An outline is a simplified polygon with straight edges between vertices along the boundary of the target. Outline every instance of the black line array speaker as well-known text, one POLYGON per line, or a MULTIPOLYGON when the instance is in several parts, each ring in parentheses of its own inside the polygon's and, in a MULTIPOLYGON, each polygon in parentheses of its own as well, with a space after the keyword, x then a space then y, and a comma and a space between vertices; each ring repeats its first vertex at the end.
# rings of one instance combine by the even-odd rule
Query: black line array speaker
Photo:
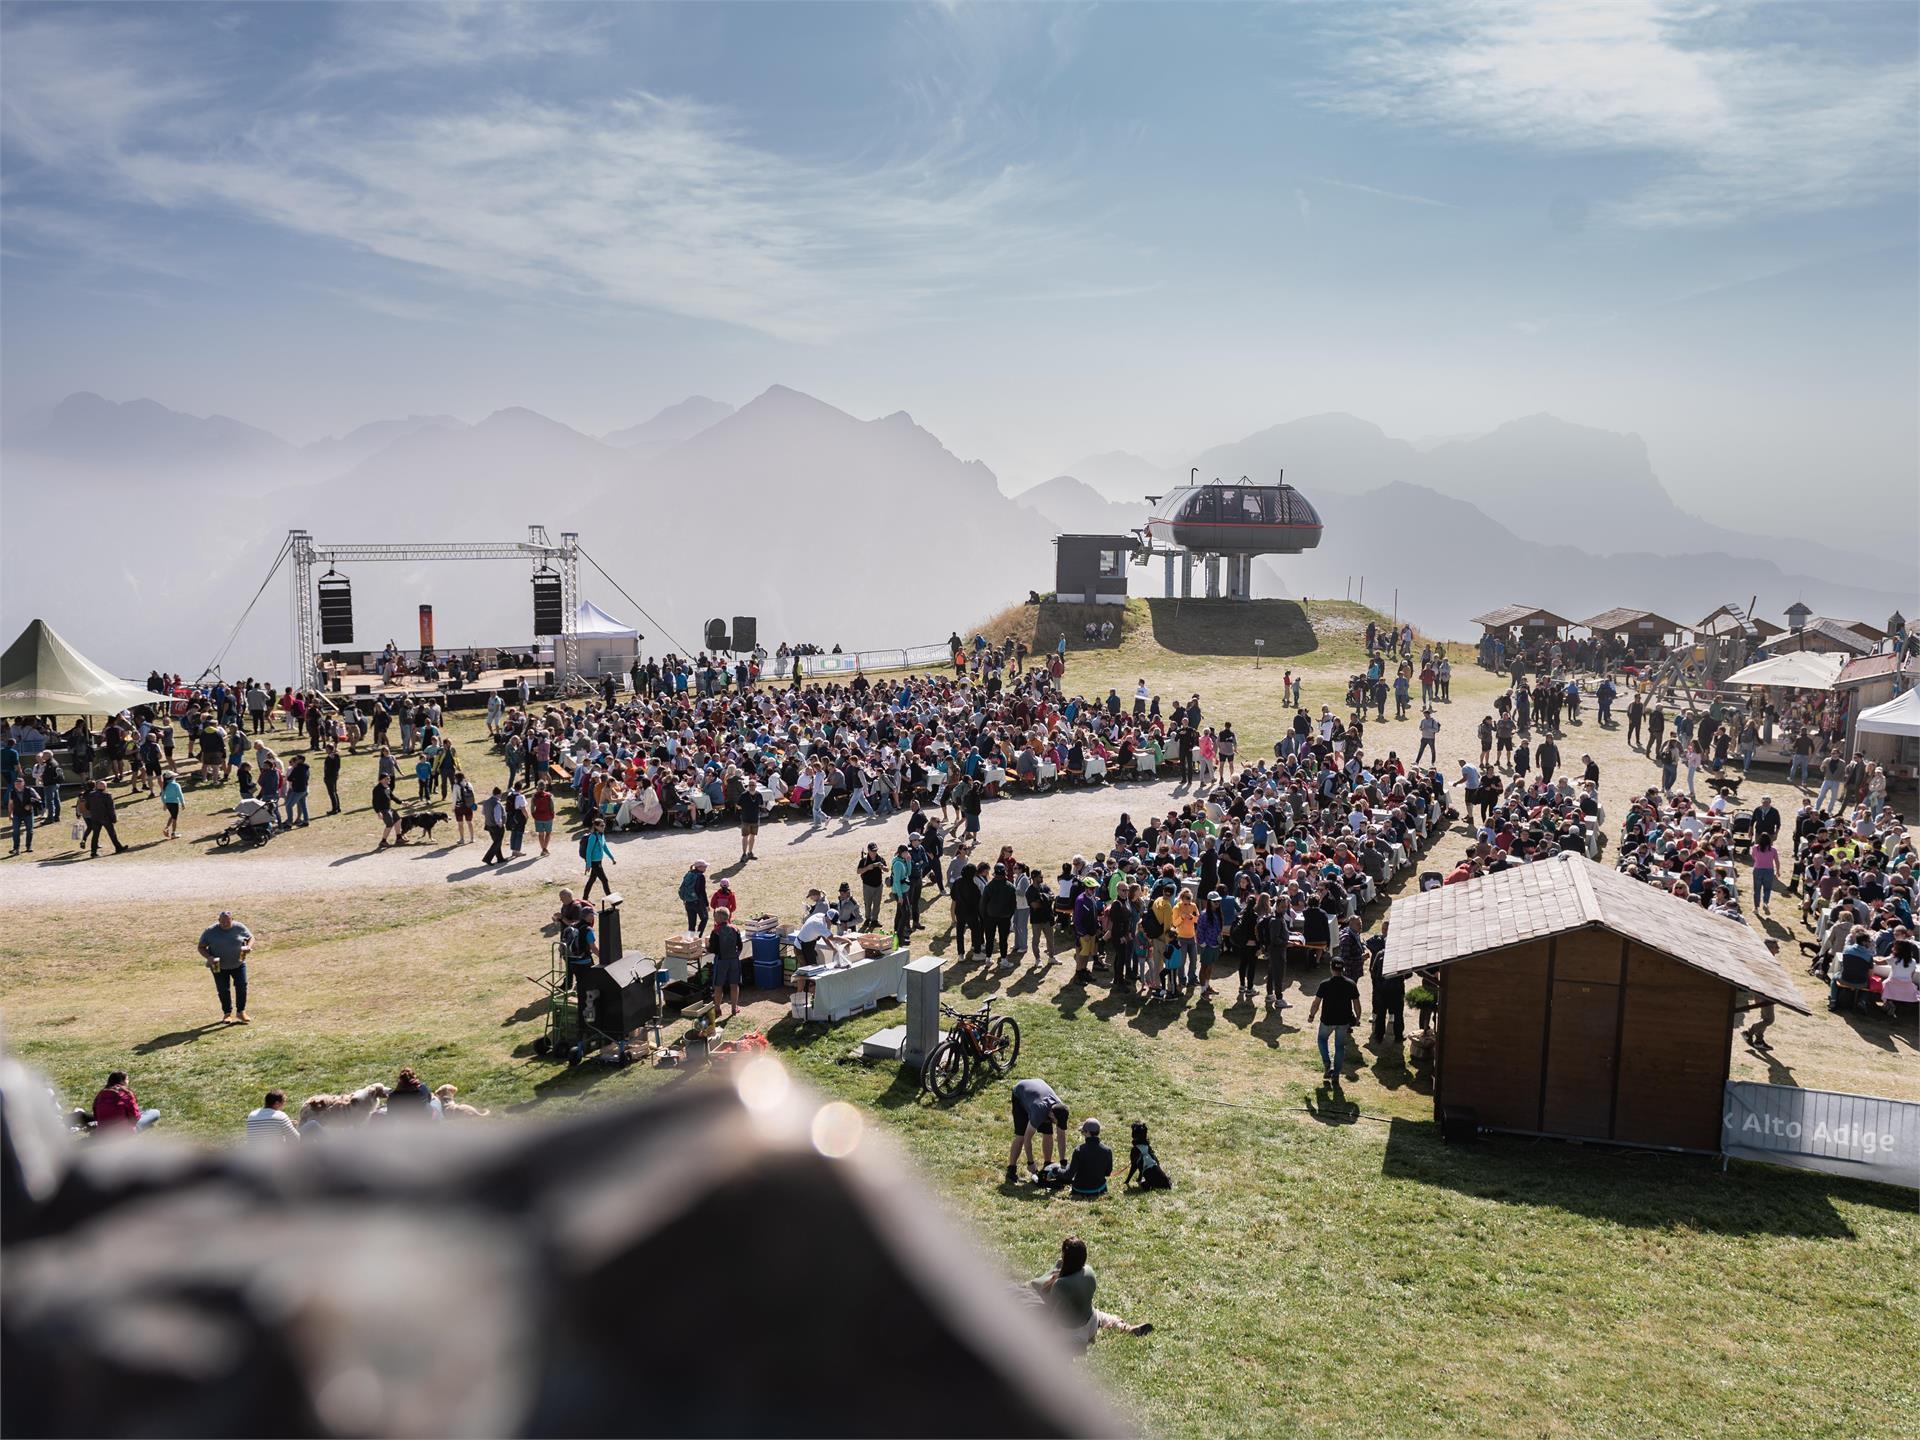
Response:
POLYGON ((558 636, 563 630, 562 580, 558 574, 542 571, 534 574, 532 581, 534 606, 534 635, 539 636, 558 636))
POLYGON ((330 571, 317 582, 318 609, 322 644, 330 646, 351 644, 354 640, 351 587, 350 578, 330 571))
POLYGON ((750 652, 756 648, 757 640, 757 618, 749 616, 734 616, 732 622, 732 647, 735 651, 750 652))
POLYGON ((650 959, 634 955, 606 966, 595 966, 582 969, 579 976, 581 1022, 612 1036, 624 1036, 655 1018, 658 1006, 657 965, 650 959))
POLYGON ((704 629, 705 648, 710 652, 724 651, 731 648, 727 634, 725 621, 720 618, 713 618, 708 621, 704 629))

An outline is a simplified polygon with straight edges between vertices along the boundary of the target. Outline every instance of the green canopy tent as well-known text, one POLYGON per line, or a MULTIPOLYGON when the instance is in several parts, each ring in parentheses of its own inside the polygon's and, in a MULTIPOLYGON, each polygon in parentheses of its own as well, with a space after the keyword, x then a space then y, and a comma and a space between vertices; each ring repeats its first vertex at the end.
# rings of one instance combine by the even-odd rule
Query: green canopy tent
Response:
POLYGON ((40 715, 110 715, 135 706, 164 704, 163 698, 134 683, 117 678, 83 656, 42 620, 34 619, 0 657, 0 716, 40 715))

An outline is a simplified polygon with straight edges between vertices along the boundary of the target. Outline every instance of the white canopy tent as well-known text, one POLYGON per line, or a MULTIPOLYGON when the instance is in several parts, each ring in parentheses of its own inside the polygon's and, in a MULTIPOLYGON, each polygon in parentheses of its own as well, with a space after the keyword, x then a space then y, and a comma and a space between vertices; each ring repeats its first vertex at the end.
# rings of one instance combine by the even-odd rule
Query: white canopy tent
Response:
MULTIPOLYGON (((585 677, 595 677, 605 674, 624 674, 631 666, 637 653, 641 635, 635 628, 609 614, 589 600, 582 599, 578 609, 577 638, 579 671, 585 677)), ((552 653, 552 637, 540 637, 540 649, 546 656, 552 653)))
POLYGON ((1862 711, 1856 719, 1855 727, 1856 733, 1878 734, 1904 738, 1920 738, 1920 688, 1912 688, 1890 700, 1862 711))
POLYGON ((1825 690, 1834 688, 1840 672, 1849 657, 1831 653, 1797 651, 1768 658, 1749 665, 1729 676, 1723 683, 1730 686, 1771 686, 1785 688, 1825 690))
POLYGON ((34 619, 0 657, 0 715, 111 715, 135 706, 164 704, 164 698, 138 684, 120 679, 85 657, 42 620, 34 619))

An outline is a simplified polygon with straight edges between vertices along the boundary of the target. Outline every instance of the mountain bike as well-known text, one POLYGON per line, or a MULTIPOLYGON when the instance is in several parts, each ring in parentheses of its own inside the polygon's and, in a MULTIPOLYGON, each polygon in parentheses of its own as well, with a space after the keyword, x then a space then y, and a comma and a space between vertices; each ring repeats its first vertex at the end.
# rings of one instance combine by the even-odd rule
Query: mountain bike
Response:
POLYGON ((943 1003, 940 1011, 954 1020, 945 1038, 929 1053, 923 1068, 923 1086, 941 1100, 951 1099, 971 1083, 975 1065, 1001 1079, 1010 1073, 1021 1049, 1018 1023, 1009 1017, 992 1017, 992 1000, 988 1000, 978 1012, 962 1013, 943 1003))

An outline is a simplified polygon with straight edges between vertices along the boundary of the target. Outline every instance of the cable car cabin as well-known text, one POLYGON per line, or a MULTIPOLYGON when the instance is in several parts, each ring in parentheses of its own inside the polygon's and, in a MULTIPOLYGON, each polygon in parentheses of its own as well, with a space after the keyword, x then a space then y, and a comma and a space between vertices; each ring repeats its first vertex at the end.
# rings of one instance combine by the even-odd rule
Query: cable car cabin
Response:
POLYGON ((1150 541, 1208 554, 1294 554, 1317 547, 1322 535, 1322 521, 1306 498, 1289 485, 1217 484, 1183 485, 1160 499, 1146 527, 1150 541))

